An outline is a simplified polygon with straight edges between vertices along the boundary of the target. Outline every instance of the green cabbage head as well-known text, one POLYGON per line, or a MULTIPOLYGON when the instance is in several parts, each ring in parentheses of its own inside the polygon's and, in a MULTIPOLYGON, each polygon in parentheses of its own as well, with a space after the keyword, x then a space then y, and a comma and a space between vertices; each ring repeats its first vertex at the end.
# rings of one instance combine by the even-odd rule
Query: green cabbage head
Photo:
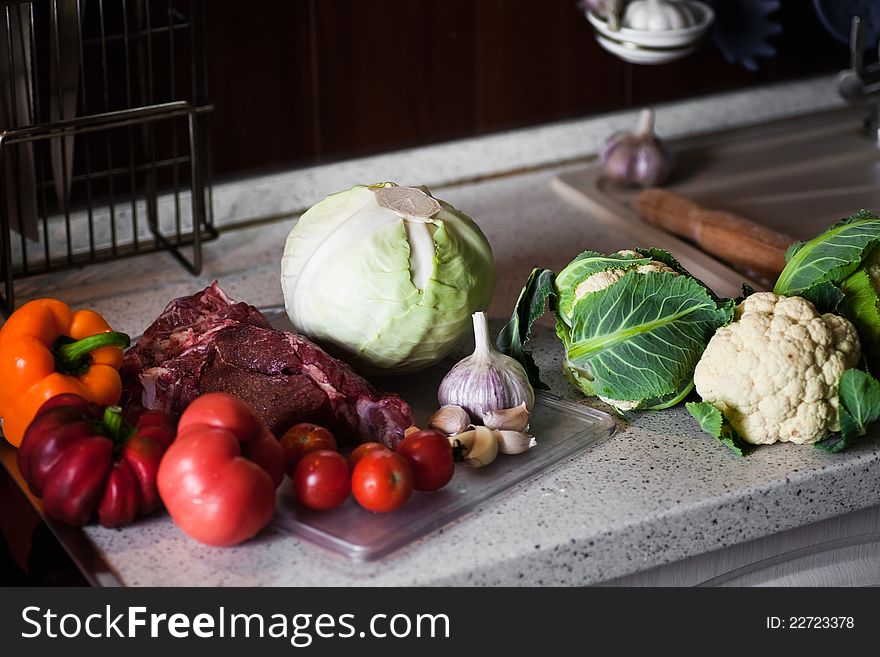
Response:
POLYGON ((773 291, 777 294, 806 297, 822 312, 834 312, 848 318, 858 330, 863 354, 871 371, 875 376, 880 375, 880 218, 870 211, 862 209, 828 228, 827 230, 805 243, 799 242, 790 246, 786 254, 787 265, 779 276, 773 291))
POLYGON ((548 302, 556 317, 556 332, 565 350, 562 366, 564 375, 586 395, 597 396, 620 412, 642 409, 657 410, 674 406, 687 396, 693 387, 693 370, 712 334, 732 319, 734 302, 717 298, 705 285, 693 277, 668 253, 659 249, 633 249, 608 255, 590 251, 582 252, 558 274, 546 269, 534 269, 521 293, 508 324, 497 338, 498 349, 522 362, 534 388, 547 388, 540 380, 537 365, 525 347, 535 321, 543 315, 548 302))
POLYGON ((281 263, 281 282, 287 313, 296 329, 332 350, 365 372, 394 373, 418 370, 441 360, 470 329, 472 312, 488 307, 495 285, 495 268, 490 245, 476 223, 462 212, 429 194, 428 189, 401 187, 391 182, 357 187, 329 196, 305 212, 288 235, 281 263))

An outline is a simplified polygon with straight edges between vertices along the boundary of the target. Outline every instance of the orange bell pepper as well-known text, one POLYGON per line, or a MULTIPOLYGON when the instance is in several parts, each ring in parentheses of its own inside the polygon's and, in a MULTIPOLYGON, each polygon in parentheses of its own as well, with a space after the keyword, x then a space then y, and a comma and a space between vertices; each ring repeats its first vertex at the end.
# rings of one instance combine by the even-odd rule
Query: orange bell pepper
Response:
POLYGON ((128 335, 114 331, 98 313, 90 310, 73 311, 62 301, 45 298, 28 302, 12 314, 0 330, 0 415, 3 433, 8 442, 19 447, 26 429, 43 403, 54 396, 64 393, 73 393, 102 406, 116 404, 121 395, 121 380, 118 371, 123 361, 123 351, 130 343, 128 335))

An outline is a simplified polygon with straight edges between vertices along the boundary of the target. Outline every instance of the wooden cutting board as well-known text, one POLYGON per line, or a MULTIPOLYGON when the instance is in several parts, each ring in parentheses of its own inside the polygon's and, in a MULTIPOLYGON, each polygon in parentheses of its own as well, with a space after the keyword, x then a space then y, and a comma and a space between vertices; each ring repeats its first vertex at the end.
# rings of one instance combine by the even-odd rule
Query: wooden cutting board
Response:
POLYGON ((636 247, 657 247, 669 251, 683 266, 720 296, 734 298, 740 295, 744 283, 759 291, 769 289, 770 285, 747 276, 677 236, 643 220, 635 207, 635 193, 629 198, 603 191, 610 183, 601 176, 601 168, 598 164, 590 167, 562 174, 553 180, 552 185, 557 193, 595 219, 628 236, 636 247))

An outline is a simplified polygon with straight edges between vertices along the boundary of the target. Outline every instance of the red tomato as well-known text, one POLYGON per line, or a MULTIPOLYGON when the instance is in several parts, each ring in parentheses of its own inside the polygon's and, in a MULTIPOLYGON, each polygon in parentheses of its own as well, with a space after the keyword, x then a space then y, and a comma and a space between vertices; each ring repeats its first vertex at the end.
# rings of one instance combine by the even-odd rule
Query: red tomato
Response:
POLYGON ((413 472, 414 489, 420 491, 432 491, 440 489, 450 481, 454 473, 455 467, 452 448, 447 438, 438 431, 428 429, 412 433, 399 444, 396 451, 408 460, 413 472))
POLYGON ((157 481, 160 496, 175 523, 187 534, 198 541, 212 545, 234 545, 250 538, 268 524, 274 514, 276 489, 284 474, 284 453, 278 441, 264 426, 245 402, 225 393, 209 393, 199 397, 187 407, 180 419, 178 437, 165 454, 159 466, 157 481))
POLYGON ((332 433, 327 429, 313 423, 298 423, 286 431, 280 441, 285 453, 287 476, 293 477, 297 464, 306 454, 319 450, 325 450, 337 451, 337 443, 332 433))
POLYGON ((191 426, 219 428, 229 432, 245 445, 246 457, 268 473, 277 488, 284 476, 284 456, 277 439, 269 432, 247 403, 228 393, 216 392, 201 395, 186 408, 178 423, 178 435, 186 434, 191 426))
POLYGON ((351 471, 353 471, 356 465, 365 454, 378 450, 385 450, 389 449, 381 442, 367 442, 361 444, 350 453, 348 461, 351 471))
POLYGON ((404 457, 388 449, 382 450, 375 449, 364 455, 358 462, 353 471, 351 484, 353 495, 360 505, 371 511, 383 513, 392 511, 400 507, 409 497, 413 488, 413 476, 411 467, 404 457))
POLYGON ((333 450, 318 450, 306 454, 299 462, 295 469, 294 478, 294 485, 298 501, 306 507, 317 510, 329 510, 340 506, 347 498, 351 490, 351 484, 348 463, 342 455, 333 450))

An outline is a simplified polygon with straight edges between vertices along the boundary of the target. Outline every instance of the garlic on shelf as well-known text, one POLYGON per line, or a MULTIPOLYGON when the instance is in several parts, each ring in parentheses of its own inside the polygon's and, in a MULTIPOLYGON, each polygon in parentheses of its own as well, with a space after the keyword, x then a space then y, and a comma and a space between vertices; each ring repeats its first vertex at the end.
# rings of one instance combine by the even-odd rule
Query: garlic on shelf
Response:
POLYGON ((470 425, 470 418, 467 412, 461 407, 453 404, 443 406, 433 414, 428 423, 428 427, 436 430, 447 435, 452 435, 460 433, 468 429, 470 425))
POLYGON ((498 430, 508 430, 520 432, 524 431, 529 427, 530 413, 524 402, 517 406, 510 408, 491 411, 485 411, 483 414, 483 424, 488 428, 498 430))
POLYGON ((591 11, 597 15, 604 18, 615 9, 615 6, 620 4, 620 0, 581 0, 580 5, 583 10, 591 11))
POLYGON ((610 29, 615 31, 619 29, 620 25, 620 16, 623 0, 581 0, 581 8, 586 11, 589 11, 606 20, 610 29))
POLYGON ((600 157, 605 175, 613 181, 647 187, 660 184, 667 178, 672 168, 672 156, 654 133, 654 113, 650 108, 642 111, 636 131, 631 133, 616 133, 607 140, 600 157))
POLYGON ((441 381, 438 392, 438 398, 441 405, 456 405, 462 407, 474 421, 482 421, 485 412, 511 408, 524 403, 529 411, 534 403, 534 391, 522 366, 518 361, 497 351, 489 338, 488 322, 485 312, 475 312, 473 316, 475 347, 473 354, 459 361, 441 381))
POLYGON ((459 452, 465 463, 473 467, 482 467, 490 464, 497 458, 500 448, 497 432, 481 426, 447 438, 454 449, 459 452))
POLYGON ((634 0, 626 6, 622 19, 622 27, 645 31, 680 29, 692 26, 696 23, 697 19, 693 11, 686 2, 671 2, 667 0, 634 0))

